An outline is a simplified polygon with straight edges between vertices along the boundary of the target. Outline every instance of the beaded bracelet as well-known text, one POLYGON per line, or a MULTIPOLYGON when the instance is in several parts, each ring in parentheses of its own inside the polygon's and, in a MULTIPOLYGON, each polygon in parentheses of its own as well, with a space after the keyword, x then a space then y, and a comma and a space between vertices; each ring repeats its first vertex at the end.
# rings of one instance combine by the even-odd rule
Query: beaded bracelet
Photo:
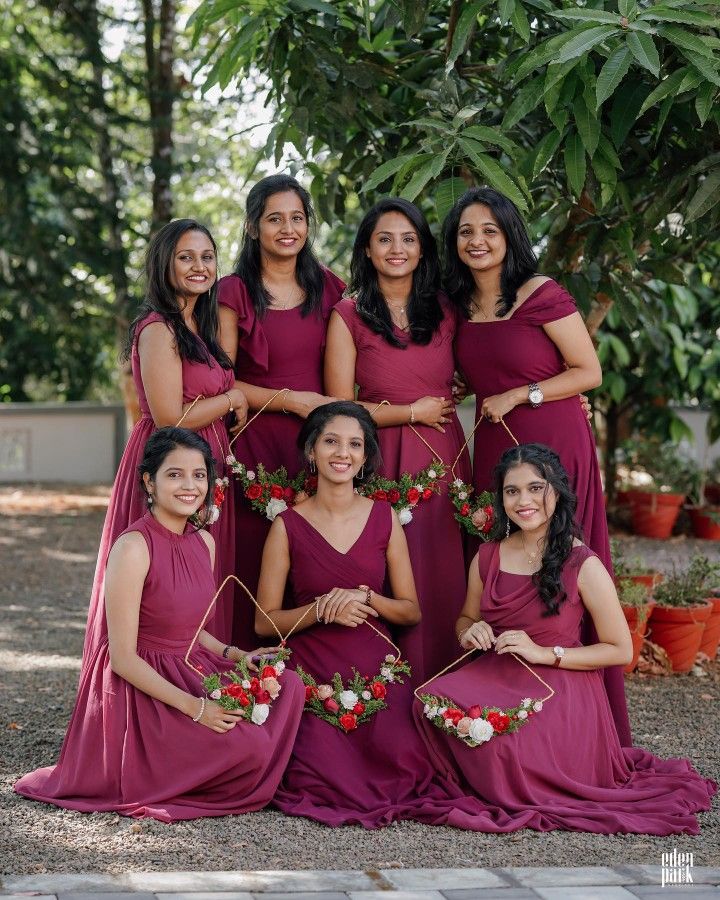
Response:
POLYGON ((198 723, 202 717, 205 711, 206 705, 206 699, 204 695, 200 697, 201 704, 200 711, 197 716, 193 717, 192 720, 194 723, 198 723))
POLYGON ((415 416, 413 406, 413 404, 410 404, 410 417, 409 424, 412 424, 411 425, 415 423, 415 416))

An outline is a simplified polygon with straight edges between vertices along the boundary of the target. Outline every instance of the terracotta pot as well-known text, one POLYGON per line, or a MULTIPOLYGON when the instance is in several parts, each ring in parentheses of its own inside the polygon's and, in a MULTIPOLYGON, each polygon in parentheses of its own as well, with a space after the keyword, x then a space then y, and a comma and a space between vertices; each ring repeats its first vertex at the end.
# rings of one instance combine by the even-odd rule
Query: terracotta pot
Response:
POLYGON ((625 616, 631 635, 633 654, 631 661, 624 668, 624 673, 630 673, 636 668, 640 652, 648 627, 648 621, 652 606, 655 602, 649 602, 646 610, 642 610, 635 607, 621 605, 621 607, 625 616), (640 615, 641 611, 643 614, 642 618, 640 615))
POLYGON ((657 605, 653 607, 650 619, 650 639, 665 649, 675 672, 687 672, 692 668, 702 640, 705 624, 713 609, 711 601, 705 601, 696 606, 680 608, 657 605))
POLYGON ((711 660, 715 660, 720 642, 720 597, 713 597, 708 598, 711 605, 711 613, 705 624, 704 630, 701 638, 700 651, 708 656, 711 660))
POLYGON ((658 539, 667 539, 671 534, 685 498, 682 494, 635 492, 630 503, 633 530, 635 534, 658 539))
POLYGON ((687 509, 691 520, 694 535, 699 538, 710 540, 720 540, 720 522, 716 522, 705 512, 711 508, 715 513, 720 513, 720 506, 714 506, 712 507, 694 507, 687 509))

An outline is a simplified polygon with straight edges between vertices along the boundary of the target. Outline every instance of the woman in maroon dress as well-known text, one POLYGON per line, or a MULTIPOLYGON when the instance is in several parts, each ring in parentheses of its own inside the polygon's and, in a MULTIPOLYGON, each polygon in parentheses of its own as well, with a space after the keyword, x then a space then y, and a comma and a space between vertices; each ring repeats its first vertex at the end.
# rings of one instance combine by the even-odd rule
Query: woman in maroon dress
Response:
POLYGON ((484 652, 460 670, 440 677, 420 691, 426 706, 415 705, 415 714, 439 773, 482 800, 487 811, 466 827, 491 832, 506 832, 528 827, 542 831, 561 829, 601 833, 698 834, 697 812, 708 809, 717 786, 694 771, 688 759, 661 759, 640 748, 622 748, 615 733, 600 668, 625 664, 631 656, 630 636, 612 580, 596 554, 578 540, 574 520, 575 498, 558 456, 547 447, 531 443, 507 451, 498 463, 495 508, 497 521, 507 538, 483 546, 472 565, 466 603, 456 626, 461 647, 484 652), (583 647, 580 622, 587 610, 599 634, 597 642, 583 647), (548 687, 556 693, 548 698, 548 687))
MULTIPOLYGON (((301 460, 295 445, 302 421, 312 409, 328 400, 323 394, 323 359, 327 322, 332 308, 342 295, 344 283, 315 260, 308 238, 314 215, 309 195, 293 177, 277 175, 261 179, 248 194, 242 248, 233 274, 221 279, 217 290, 220 307, 220 343, 235 365, 235 373, 248 400, 251 415, 263 411, 232 444, 233 456, 253 470, 261 462, 268 472, 284 466, 292 478, 301 470, 301 460)), ((252 510, 238 486, 236 495, 237 575, 252 593, 256 592, 263 546, 271 523, 252 510)), ((246 602, 238 605, 232 639, 242 646, 253 642, 253 612, 246 602)))
POLYGON ((292 671, 279 676, 280 694, 272 704, 267 721, 258 727, 206 697, 198 669, 207 673, 229 671, 245 654, 252 669, 252 652, 227 647, 207 630, 197 632, 216 589, 213 573, 214 541, 208 533, 188 525, 188 516, 208 508, 214 463, 210 446, 201 438, 185 428, 160 428, 146 442, 138 480, 150 509, 119 536, 109 556, 100 613, 107 625, 102 640, 92 640, 83 667, 74 710, 57 764, 25 775, 14 788, 25 797, 84 812, 112 811, 138 818, 152 817, 167 822, 199 817, 238 814, 259 809, 269 803, 286 764, 302 712, 304 697, 303 685, 292 671), (193 669, 184 660, 195 639, 189 658, 193 669))
MULTIPOLYGON (((216 341, 218 318, 215 285, 217 268, 216 245, 207 228, 193 220, 183 219, 168 223, 151 242, 146 259, 147 297, 130 329, 128 348, 141 414, 130 435, 116 475, 103 528, 89 610, 87 639, 94 645, 104 637, 105 626, 101 608, 102 579, 108 554, 116 538, 145 512, 145 499, 137 481, 137 469, 148 437, 158 427, 178 424, 198 432, 212 448, 218 474, 223 473, 229 443, 223 417, 232 412, 237 422, 244 422, 247 408, 244 396, 234 379, 231 362, 216 341)), ((226 491, 218 520, 209 526, 217 546, 216 573, 220 580, 235 570, 235 527, 232 491, 226 491)), ((234 595, 228 590, 219 601, 213 626, 219 638, 230 640, 234 595)))
POLYGON ((325 360, 325 385, 329 393, 351 400, 355 394, 355 384, 359 386, 358 401, 370 411, 378 426, 382 459, 380 474, 395 481, 404 473, 415 474, 428 467, 436 456, 448 466, 439 494, 418 506, 405 529, 423 622, 399 635, 400 645, 413 668, 416 679, 423 679, 449 662, 457 650, 452 625, 463 602, 466 587, 462 537, 446 487, 455 476, 470 481, 470 455, 463 453, 453 474, 450 470, 465 441, 451 396, 455 366, 453 348, 457 317, 440 292, 436 244, 423 215, 413 204, 401 199, 384 199, 374 206, 361 221, 354 246, 351 267, 351 299, 342 300, 331 315, 325 360))
MULTIPOLYGON (((510 200, 490 188, 477 188, 467 191, 449 213, 444 226, 447 290, 461 317, 455 341, 457 364, 477 400, 472 482, 478 491, 491 489, 493 469, 503 451, 514 444, 501 419, 519 442, 541 442, 558 452, 578 498, 577 518, 588 546, 596 552, 608 570, 612 571, 601 478, 593 435, 577 395, 600 384, 603 377, 597 355, 572 296, 553 280, 536 274, 537 261, 518 210, 510 200)), ((606 684, 621 744, 628 746, 631 742, 621 667, 605 669, 606 684)))

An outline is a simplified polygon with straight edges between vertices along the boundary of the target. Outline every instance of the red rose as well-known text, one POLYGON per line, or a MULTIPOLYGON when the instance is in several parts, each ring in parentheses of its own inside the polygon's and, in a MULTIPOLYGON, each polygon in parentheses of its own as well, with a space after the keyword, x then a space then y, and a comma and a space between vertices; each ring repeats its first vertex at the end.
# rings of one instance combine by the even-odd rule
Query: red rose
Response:
POLYGON ((357 721, 355 715, 349 712, 347 712, 340 716, 338 720, 343 729, 347 732, 353 730, 357 729, 357 721))
POLYGON ((444 719, 449 720, 455 725, 465 716, 462 710, 455 708, 449 708, 442 714, 444 719))
POLYGON ((238 701, 241 706, 246 707, 250 704, 250 701, 240 684, 232 684, 227 689, 225 693, 238 701))
POLYGON ((482 508, 488 517, 492 517, 493 513, 493 506, 491 505, 486 505, 486 506, 482 508))
POLYGON ((306 685, 305 690, 305 697, 306 703, 317 697, 317 687, 310 685, 306 685))
POLYGON ((251 694, 256 695, 260 689, 260 685, 258 677, 253 677, 250 682, 250 687, 249 689, 251 694))
POLYGON ((351 711, 358 716, 363 714, 365 711, 365 705, 361 702, 357 702, 351 711))
POLYGON ((411 487, 407 493, 407 500, 410 505, 415 505, 420 498, 420 493, 417 488, 411 487))
POLYGON ((325 700, 323 705, 325 709, 328 713, 334 714, 339 711, 339 705, 332 697, 325 700))
POLYGON ((255 696, 256 703, 269 704, 271 701, 271 697, 268 691, 264 690, 259 690, 255 696))
POLYGON ((467 714, 471 719, 476 719, 482 717, 482 708, 477 705, 473 705, 468 709, 467 714))
POLYGON ((283 491, 283 498, 288 504, 292 504, 296 496, 296 491, 292 487, 288 486, 283 491))
POLYGON ((216 486, 213 493, 213 500, 215 505, 221 506, 224 500, 224 489, 220 487, 216 486))
POLYGON ((481 530, 484 533, 488 533, 491 529, 493 524, 492 521, 488 520, 482 527, 481 530))
POLYGON ((265 665, 262 670, 260 674, 260 678, 262 679, 270 677, 277 677, 277 671, 273 666, 269 665, 265 665))
POLYGON ((465 503, 464 503, 460 509, 460 515, 462 516, 466 516, 469 514, 470 510, 470 506, 467 502, 465 503))
POLYGON ((493 727, 497 733, 502 733, 506 731, 510 724, 510 717, 497 711, 490 711, 487 715, 487 720, 493 727))
POLYGON ((426 487, 423 491, 422 496, 423 500, 427 500, 431 498, 433 494, 433 490, 429 487, 426 487))
POLYGON ((284 490, 282 486, 278 484, 272 484, 270 488, 270 496, 275 499, 283 499, 284 490))
POLYGON ((372 500, 380 500, 385 501, 389 500, 388 499, 387 491, 379 489, 374 492, 372 496, 372 500))
POLYGON ((379 681, 375 681, 370 685, 370 689, 374 698, 377 699, 385 699, 387 691, 385 684, 379 681))
POLYGON ((261 496, 262 492, 262 487, 256 481, 249 486, 245 492, 246 497, 251 500, 256 500, 261 496))
POLYGON ((387 494, 387 498, 390 503, 393 504, 397 503, 400 499, 400 494, 399 490, 395 489, 391 489, 387 494))

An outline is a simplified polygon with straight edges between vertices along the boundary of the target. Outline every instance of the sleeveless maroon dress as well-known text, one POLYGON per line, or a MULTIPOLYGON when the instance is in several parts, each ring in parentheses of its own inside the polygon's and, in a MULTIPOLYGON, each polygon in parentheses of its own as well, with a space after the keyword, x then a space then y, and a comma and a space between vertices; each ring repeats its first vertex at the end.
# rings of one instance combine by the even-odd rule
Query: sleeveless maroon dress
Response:
MULTIPOLYGON (((320 310, 303 317, 299 307, 286 310, 269 310, 263 318, 257 317, 252 299, 243 281, 236 275, 225 276, 218 282, 218 302, 233 310, 238 316, 238 349, 234 373, 238 380, 273 390, 284 388, 323 393, 323 364, 327 324, 331 310, 342 295, 345 284, 331 272, 325 268, 323 297, 320 310)), ((261 462, 269 472, 284 466, 292 479, 302 469, 302 457, 296 443, 303 420, 292 414, 263 412, 232 444, 232 454, 252 470, 261 462)), ((236 486, 236 575, 256 595, 263 549, 271 522, 251 508, 238 482, 236 486)), ((241 647, 253 646, 257 640, 254 629, 254 609, 242 591, 238 589, 238 601, 233 627, 233 643, 241 647)))
MULTIPOLYGON (((14 787, 25 797, 84 812, 111 811, 138 818, 152 817, 167 822, 202 817, 244 813, 260 809, 270 801, 288 759, 304 704, 304 689, 296 674, 287 670, 280 676, 281 692, 262 727, 244 721, 225 734, 216 733, 177 710, 139 690, 111 670, 107 636, 94 649, 83 667, 76 701, 57 765, 26 774, 14 787)), ((203 691, 200 677, 183 659, 216 589, 207 546, 201 536, 191 528, 181 536, 169 531, 148 513, 125 531, 141 533, 146 542, 151 560, 141 600, 137 649, 138 655, 170 683, 199 697, 203 691)), ((230 670, 234 665, 196 644, 190 658, 194 665, 207 673, 230 670)))
MULTIPOLYGON (((576 671, 548 666, 532 667, 557 693, 515 734, 496 735, 476 748, 470 748, 454 737, 443 733, 427 719, 419 702, 415 702, 414 715, 438 772, 483 802, 486 812, 465 821, 460 813, 452 824, 486 832, 507 832, 529 827, 543 832, 556 829, 601 833, 698 834, 697 812, 709 809, 716 785, 696 772, 687 759, 661 759, 640 748, 621 748, 614 728, 601 671, 576 671)), ((584 544, 574 548, 564 568, 563 579, 567 597, 556 616, 543 616, 545 608, 530 577, 501 571, 499 545, 496 541, 480 548, 478 562, 483 585, 481 615, 497 635, 508 629, 523 629, 541 646, 579 647, 584 608, 577 586, 579 569, 592 552, 584 544)), ((432 681, 427 692, 449 698, 466 711, 472 705, 514 707, 525 697, 539 699, 548 692, 513 656, 484 652, 461 669, 432 681)))

